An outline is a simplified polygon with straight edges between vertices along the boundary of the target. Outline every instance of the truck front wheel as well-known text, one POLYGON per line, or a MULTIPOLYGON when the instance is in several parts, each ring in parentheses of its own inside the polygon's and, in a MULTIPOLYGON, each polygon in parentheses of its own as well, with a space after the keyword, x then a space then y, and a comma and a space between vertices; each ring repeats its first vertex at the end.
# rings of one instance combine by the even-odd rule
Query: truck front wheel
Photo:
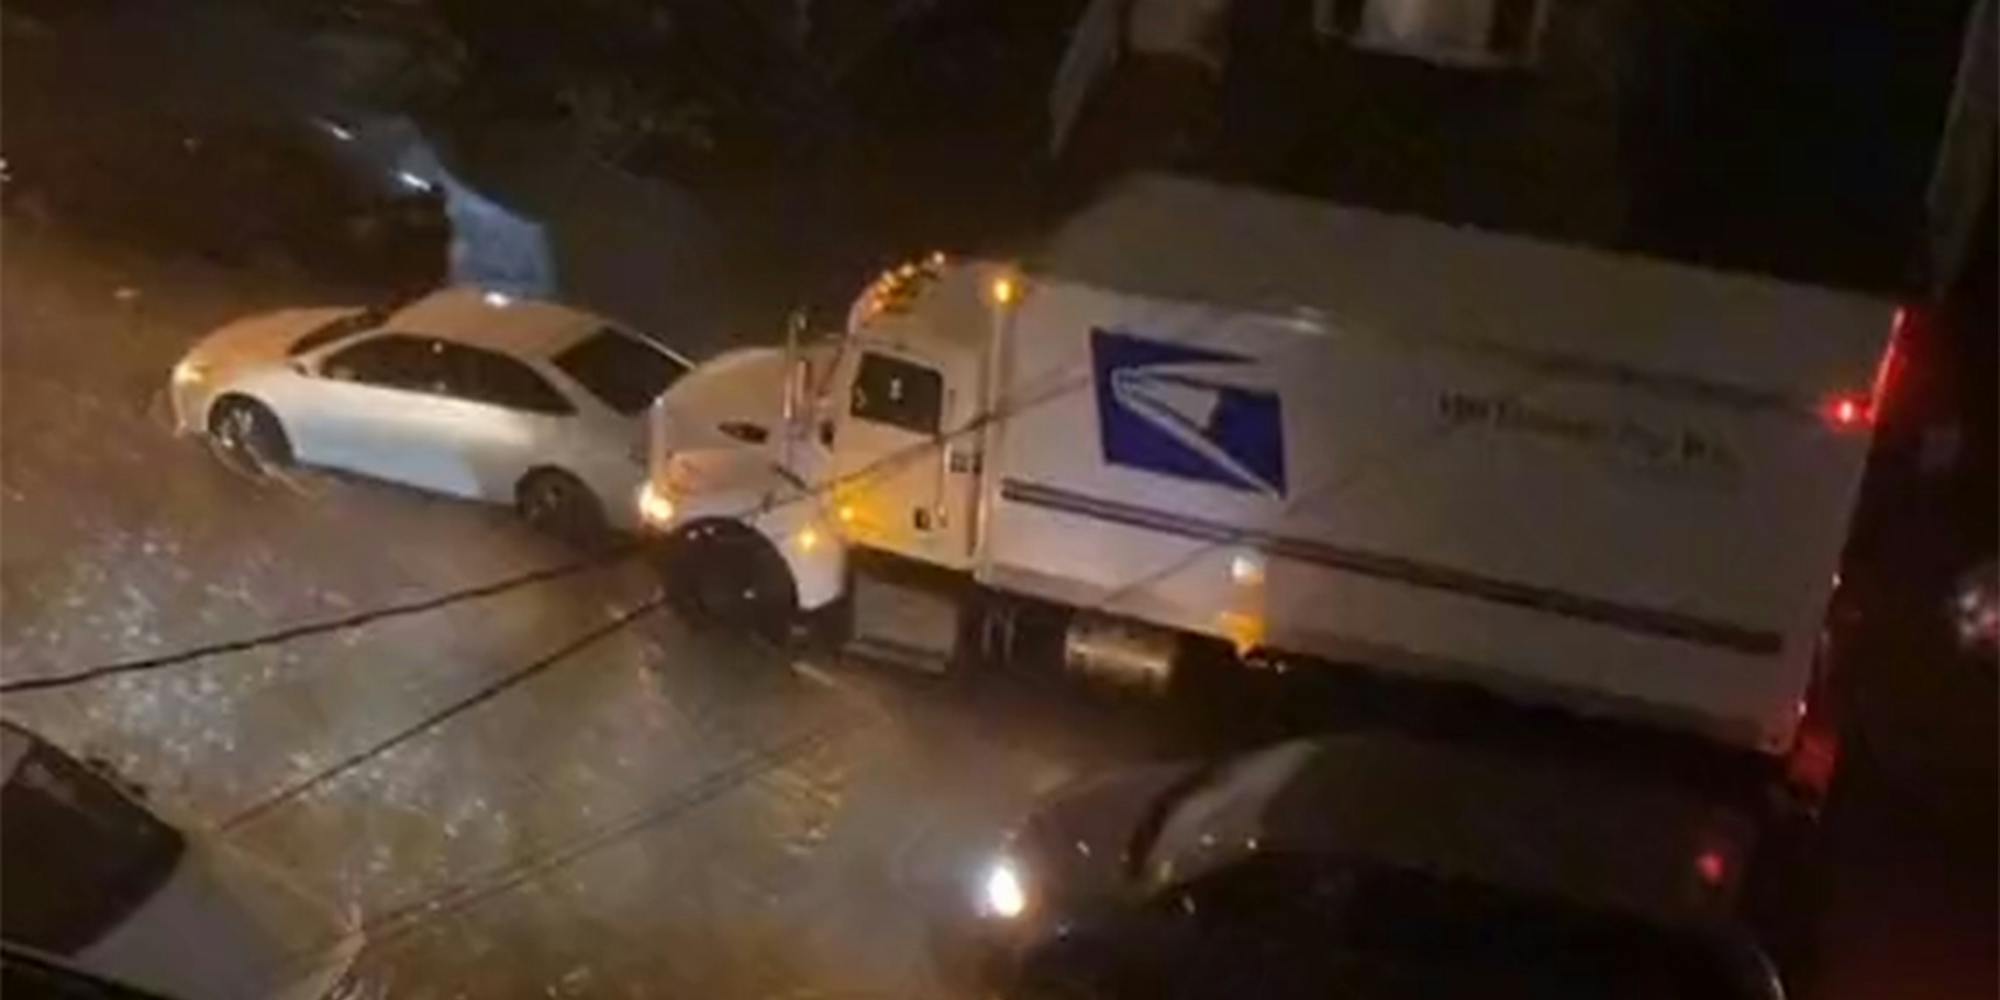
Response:
POLYGON ((667 539, 659 565, 667 597, 686 622, 699 626, 716 626, 774 637, 784 637, 798 611, 796 588, 786 563, 769 541, 753 530, 734 522, 716 521, 692 524, 667 539))

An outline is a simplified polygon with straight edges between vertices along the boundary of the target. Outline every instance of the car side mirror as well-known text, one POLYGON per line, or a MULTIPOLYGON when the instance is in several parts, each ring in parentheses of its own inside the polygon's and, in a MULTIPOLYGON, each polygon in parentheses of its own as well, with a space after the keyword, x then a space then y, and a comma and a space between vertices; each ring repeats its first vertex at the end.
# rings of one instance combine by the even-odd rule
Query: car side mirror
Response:
POLYGON ((311 374, 310 370, 304 362, 296 359, 293 359, 288 362, 288 367, 296 374, 309 377, 311 374))

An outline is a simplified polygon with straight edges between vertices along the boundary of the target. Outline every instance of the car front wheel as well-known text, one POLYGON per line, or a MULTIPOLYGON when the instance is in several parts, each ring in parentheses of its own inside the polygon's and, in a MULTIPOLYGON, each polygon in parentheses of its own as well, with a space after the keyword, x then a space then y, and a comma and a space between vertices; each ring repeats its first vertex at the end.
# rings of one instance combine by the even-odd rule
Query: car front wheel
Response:
POLYGON ((209 435, 224 459, 255 473, 262 473, 291 464, 293 457, 290 441, 277 417, 262 403, 242 396, 229 396, 217 402, 209 417, 209 435))

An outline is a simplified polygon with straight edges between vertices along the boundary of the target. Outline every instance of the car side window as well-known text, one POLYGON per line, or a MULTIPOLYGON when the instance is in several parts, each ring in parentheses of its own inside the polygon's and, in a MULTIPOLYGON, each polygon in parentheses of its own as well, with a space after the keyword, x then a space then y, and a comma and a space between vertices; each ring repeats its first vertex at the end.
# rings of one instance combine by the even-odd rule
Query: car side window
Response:
POLYGON ((562 415, 574 413, 574 407, 540 375, 523 362, 502 354, 462 344, 440 342, 447 375, 446 383, 449 394, 454 397, 537 414, 562 415))
POLYGON ((405 334, 387 334, 338 350, 328 357, 321 366, 322 373, 334 379, 403 390, 434 393, 444 390, 445 373, 436 342, 405 334))
POLYGON ((851 397, 850 414, 855 417, 926 435, 938 434, 942 407, 942 376, 933 368, 873 352, 866 352, 861 358, 851 397))

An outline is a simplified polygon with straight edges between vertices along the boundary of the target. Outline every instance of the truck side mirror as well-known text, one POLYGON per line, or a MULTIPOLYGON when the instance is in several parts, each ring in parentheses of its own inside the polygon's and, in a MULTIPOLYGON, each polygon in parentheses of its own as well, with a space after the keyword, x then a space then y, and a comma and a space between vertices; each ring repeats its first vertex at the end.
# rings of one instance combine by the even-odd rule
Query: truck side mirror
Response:
POLYGON ((788 315, 786 325, 785 361, 786 367, 781 405, 786 437, 790 438, 798 433, 797 422, 810 412, 809 407, 810 366, 801 349, 801 340, 806 328, 806 318, 803 309, 793 309, 788 315))
POLYGON ((793 358, 787 374, 785 413, 793 422, 809 419, 812 413, 810 394, 810 366, 803 356, 793 358))

